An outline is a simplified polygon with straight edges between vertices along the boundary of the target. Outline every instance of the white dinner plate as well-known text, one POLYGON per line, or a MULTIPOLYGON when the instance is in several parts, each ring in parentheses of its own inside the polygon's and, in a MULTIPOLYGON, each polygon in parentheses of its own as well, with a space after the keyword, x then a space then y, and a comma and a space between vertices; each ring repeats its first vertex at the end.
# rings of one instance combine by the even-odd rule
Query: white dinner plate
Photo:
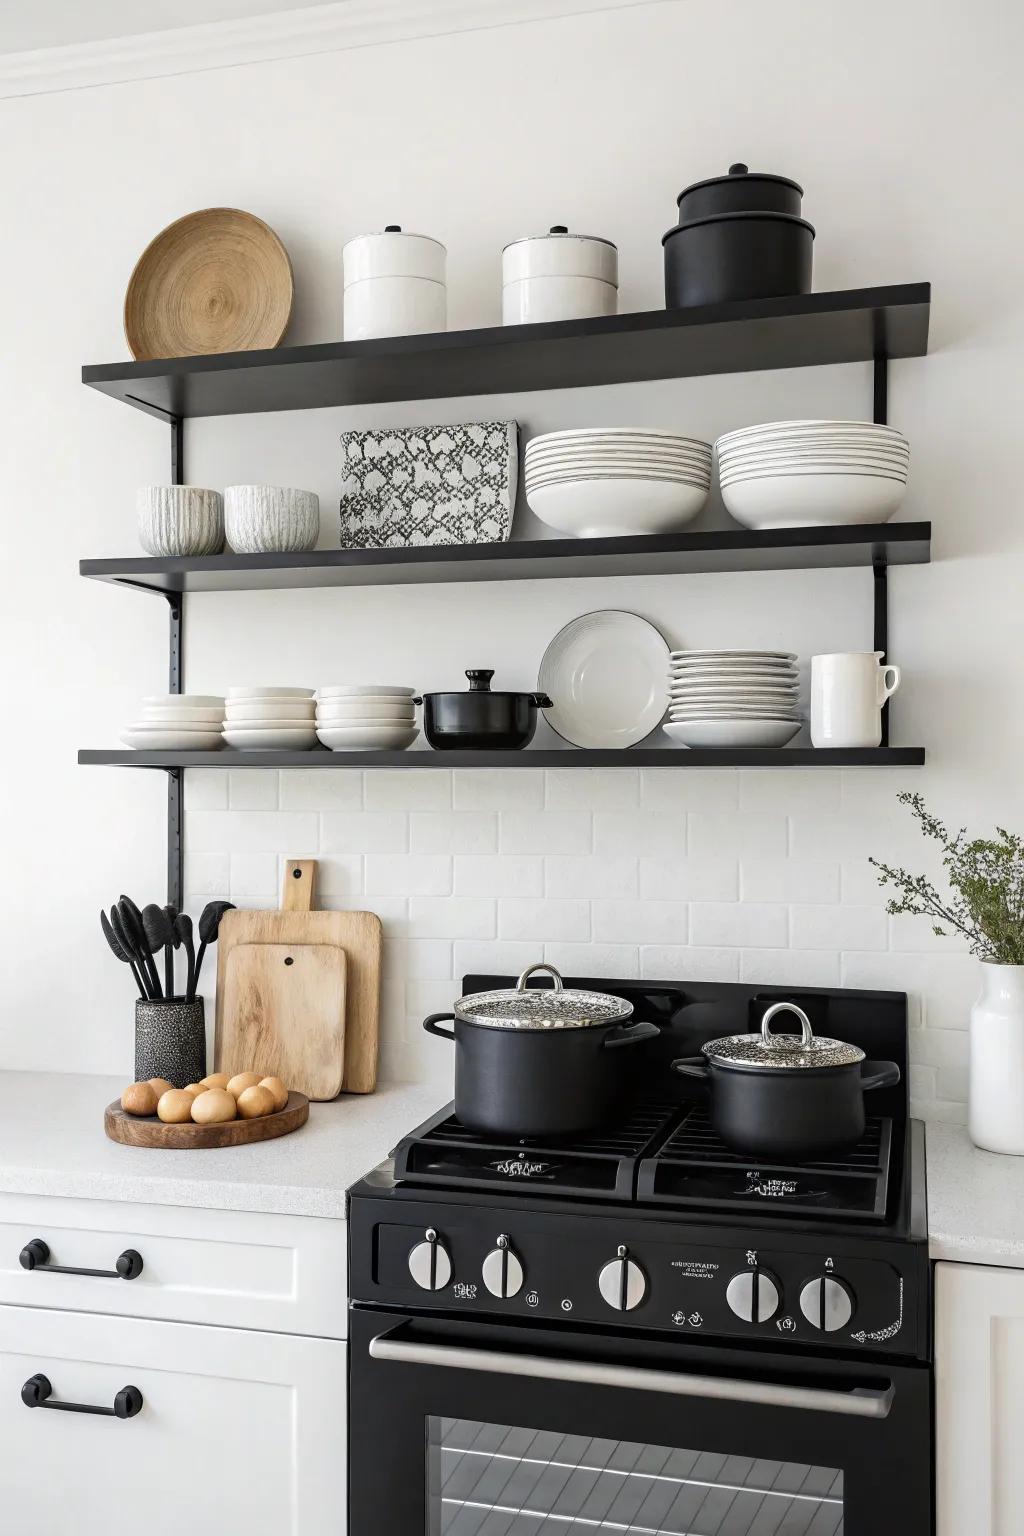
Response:
POLYGON ((237 724, 257 724, 269 720, 279 721, 287 718, 298 724, 313 719, 315 708, 315 700, 277 699, 268 698, 245 703, 234 699, 227 700, 222 718, 237 724))
POLYGON ((801 435, 832 434, 874 437, 907 441, 904 435, 897 429, 886 424, 842 419, 822 419, 818 420, 792 420, 755 424, 719 435, 717 441, 727 443, 757 436, 775 436, 785 433, 801 435))
POLYGON ((544 712, 553 729, 564 739, 583 748, 628 748, 645 739, 663 719, 667 703, 665 677, 669 647, 655 626, 636 614, 611 609, 588 613, 570 622, 550 642, 539 665, 538 688, 550 696, 554 704, 544 712))
POLYGON ((142 730, 127 728, 121 734, 121 741, 130 748, 138 750, 181 750, 202 751, 215 750, 223 746, 223 737, 219 730, 209 730, 205 732, 183 732, 177 727, 169 726, 165 729, 148 729, 142 730))
POLYGON ((717 649, 701 649, 673 650, 669 654, 673 664, 680 662, 701 662, 721 659, 728 661, 741 659, 762 661, 774 663, 779 662, 796 663, 797 654, 770 650, 760 650, 729 648, 717 649))
POLYGON ((377 699, 388 698, 412 698, 417 691, 414 687, 401 685, 363 684, 325 686, 317 690, 317 698, 322 701, 327 699, 360 697, 377 699))
POLYGON ((796 669, 744 668, 726 668, 704 669, 695 667, 678 670, 670 669, 669 678, 670 686, 710 686, 716 684, 765 686, 798 684, 799 674, 796 669))
POLYGON ((563 442, 636 440, 642 442, 664 443, 687 446, 710 451, 713 444, 705 440, 661 430, 636 428, 594 428, 590 429, 570 429, 538 435, 530 440, 530 444, 563 442))
POLYGON ((417 726, 387 726, 378 721, 366 725, 318 726, 317 734, 322 745, 334 751, 369 750, 390 751, 405 750, 412 745, 418 734, 417 726))
POLYGON ((801 721, 781 721, 770 719, 750 719, 746 720, 701 720, 666 724, 665 731, 674 741, 691 748, 731 748, 782 747, 797 734, 801 726, 801 721))
POLYGON ((227 699, 241 701, 252 701, 271 698, 278 699, 288 698, 295 699, 312 699, 316 690, 305 688, 283 687, 259 687, 239 686, 228 688, 227 699))

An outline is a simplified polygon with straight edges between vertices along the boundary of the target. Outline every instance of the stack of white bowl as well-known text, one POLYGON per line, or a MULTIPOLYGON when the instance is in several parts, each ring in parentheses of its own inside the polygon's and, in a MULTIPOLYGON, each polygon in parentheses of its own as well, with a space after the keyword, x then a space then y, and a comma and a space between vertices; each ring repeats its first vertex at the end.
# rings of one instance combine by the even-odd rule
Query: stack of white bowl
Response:
POLYGON ((795 655, 771 650, 679 650, 670 653, 669 678, 669 717, 664 729, 673 740, 689 748, 782 747, 800 730, 801 720, 798 708, 798 677, 795 655))
POLYGON ((637 429, 600 428, 549 433, 530 440, 525 451, 525 480, 528 505, 541 521, 562 533, 590 538, 664 533, 685 525, 699 513, 708 498, 711 475, 711 445, 704 441, 666 432, 637 429))
POLYGON ((349 684, 320 688, 317 696, 316 733, 323 746, 335 751, 358 750, 394 751, 404 750, 411 746, 419 732, 415 717, 414 688, 402 685, 366 684, 349 684))
POLYGON ((225 705, 224 738, 229 746, 242 750, 312 750, 316 745, 314 690, 307 687, 230 687, 225 705))
POLYGON ((224 699, 218 696, 167 694, 143 699, 141 719, 122 731, 121 740, 132 749, 214 751, 223 745, 222 726, 224 714, 224 699))
POLYGON ((763 424, 724 434, 716 443, 721 491, 726 508, 739 522, 752 529, 834 526, 888 520, 901 504, 906 491, 909 468, 909 442, 894 428, 874 423, 843 420, 800 420, 763 424))

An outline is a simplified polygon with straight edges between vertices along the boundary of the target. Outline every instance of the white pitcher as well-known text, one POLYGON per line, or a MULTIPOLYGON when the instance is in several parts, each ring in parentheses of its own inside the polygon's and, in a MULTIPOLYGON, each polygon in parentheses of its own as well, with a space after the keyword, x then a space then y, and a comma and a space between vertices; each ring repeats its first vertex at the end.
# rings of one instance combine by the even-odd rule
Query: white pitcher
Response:
POLYGON ((884 703, 899 687, 902 673, 897 665, 881 665, 884 652, 836 653, 812 656, 811 665, 811 698, 810 731, 813 746, 832 748, 870 748, 880 746, 882 738, 881 710, 884 703))

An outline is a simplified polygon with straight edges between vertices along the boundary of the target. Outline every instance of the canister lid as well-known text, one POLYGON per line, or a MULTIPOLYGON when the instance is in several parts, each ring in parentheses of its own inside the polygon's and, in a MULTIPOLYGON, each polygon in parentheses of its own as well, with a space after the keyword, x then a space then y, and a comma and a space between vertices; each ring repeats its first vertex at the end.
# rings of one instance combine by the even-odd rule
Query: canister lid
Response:
POLYGON ((574 276, 594 278, 618 287, 618 255, 616 245, 607 238, 571 233, 566 225, 553 225, 545 235, 518 238, 504 247, 502 255, 502 276, 505 284, 528 278, 547 276, 574 276))
POLYGON ((404 231, 399 225, 387 225, 383 231, 357 236, 347 242, 343 249, 344 283, 346 287, 369 278, 402 276, 421 278, 444 284, 445 280, 446 250, 443 244, 431 237, 404 231))

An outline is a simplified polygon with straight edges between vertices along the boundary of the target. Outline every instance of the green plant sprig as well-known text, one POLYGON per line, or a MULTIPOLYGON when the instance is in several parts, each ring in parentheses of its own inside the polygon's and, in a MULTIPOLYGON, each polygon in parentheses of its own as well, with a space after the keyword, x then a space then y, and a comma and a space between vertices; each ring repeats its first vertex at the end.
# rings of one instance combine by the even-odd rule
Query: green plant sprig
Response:
POLYGON ((943 850, 942 862, 952 894, 945 900, 927 876, 911 874, 870 857, 869 862, 877 869, 880 886, 894 885, 899 894, 888 901, 885 909, 891 915, 907 914, 930 917, 933 933, 941 937, 953 931, 965 937, 974 956, 993 963, 1024 965, 1024 839, 997 826, 995 839, 969 839, 964 828, 952 836, 942 822, 928 811, 919 793, 901 792, 896 798, 910 809, 926 838, 936 841, 943 850))

